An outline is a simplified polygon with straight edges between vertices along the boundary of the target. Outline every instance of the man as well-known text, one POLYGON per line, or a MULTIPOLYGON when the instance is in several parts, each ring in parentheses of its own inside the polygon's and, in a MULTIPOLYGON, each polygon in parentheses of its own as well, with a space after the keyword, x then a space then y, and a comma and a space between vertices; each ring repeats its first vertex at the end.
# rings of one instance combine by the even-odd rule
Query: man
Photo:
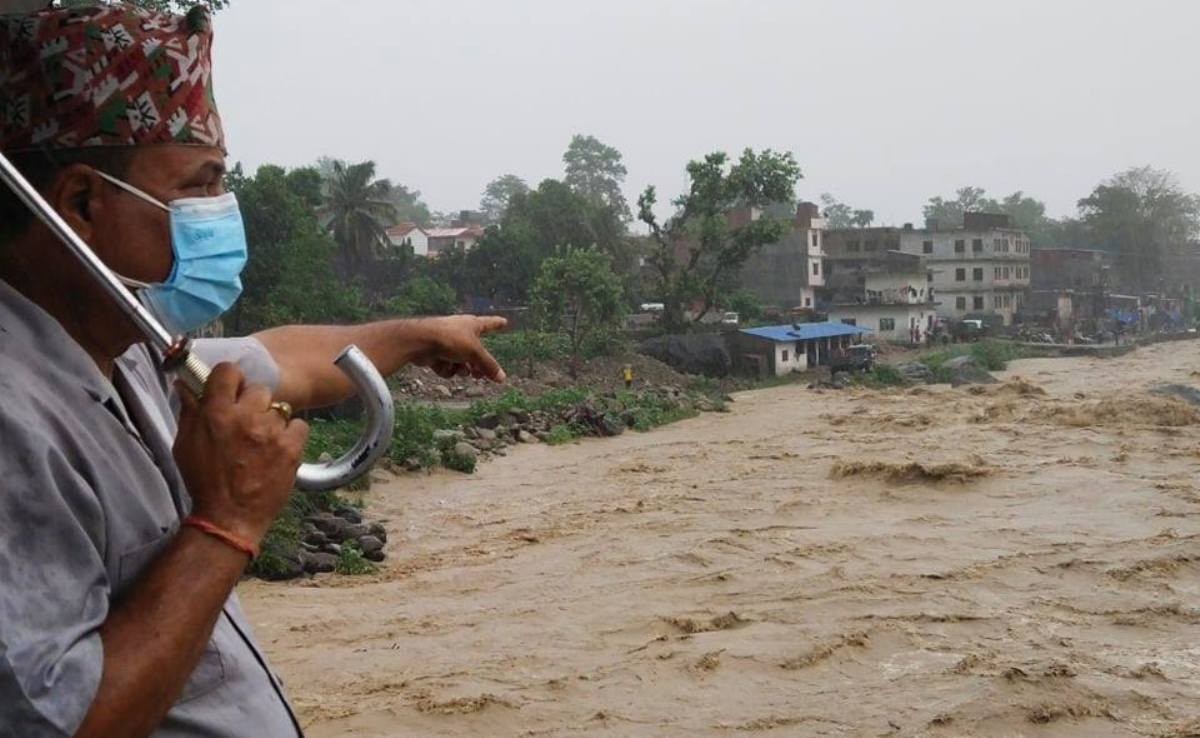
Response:
MULTIPOLYGON (((308 429, 279 406, 316 407, 345 398, 352 386, 330 362, 346 344, 357 344, 385 374, 411 363, 503 381, 504 372, 479 342, 481 334, 504 327, 503 320, 464 316, 348 327, 283 327, 248 338, 196 343, 196 350, 216 366, 201 401, 171 387, 139 333, 51 234, 6 191, 0 193, 0 736, 26 738, 73 736, 92 738, 295 736, 302 732, 232 593, 259 541, 290 494, 308 429)), ((114 6, 0 16, 0 144, 58 212, 165 322, 184 330, 222 310, 241 289, 236 277, 245 243, 234 201, 223 194, 224 152, 222 128, 211 96, 208 15, 199 10, 183 18, 114 6)))

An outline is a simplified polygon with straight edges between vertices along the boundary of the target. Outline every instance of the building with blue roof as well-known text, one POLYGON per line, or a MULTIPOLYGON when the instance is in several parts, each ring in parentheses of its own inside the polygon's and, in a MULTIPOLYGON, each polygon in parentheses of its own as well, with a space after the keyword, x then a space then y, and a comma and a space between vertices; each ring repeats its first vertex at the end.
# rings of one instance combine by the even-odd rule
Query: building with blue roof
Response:
POLYGON ((743 361, 762 365, 768 373, 779 376, 828 363, 830 355, 836 350, 845 348, 859 341, 862 335, 873 331, 862 327, 834 322, 819 322, 759 327, 740 330, 740 344, 743 361))

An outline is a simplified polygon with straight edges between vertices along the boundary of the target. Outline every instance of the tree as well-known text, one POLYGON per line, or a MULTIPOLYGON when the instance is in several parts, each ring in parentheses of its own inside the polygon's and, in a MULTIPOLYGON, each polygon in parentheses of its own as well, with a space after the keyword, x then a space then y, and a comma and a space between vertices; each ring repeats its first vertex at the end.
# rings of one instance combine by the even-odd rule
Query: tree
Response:
POLYGON ((450 314, 456 312, 457 302, 455 290, 429 277, 416 277, 404 283, 397 294, 388 304, 388 312, 393 315, 404 316, 425 316, 450 314))
POLYGON ((689 191, 675 200, 676 214, 660 225, 654 211, 657 200, 655 187, 648 187, 639 199, 639 218, 648 228, 654 245, 646 261, 655 274, 658 290, 665 307, 663 321, 670 330, 685 326, 684 307, 696 301, 701 305, 695 320, 699 320, 711 310, 719 293, 728 289, 747 259, 765 245, 781 240, 791 228, 790 220, 763 218, 732 226, 726 214, 737 208, 760 207, 793 200, 795 184, 802 175, 792 154, 765 150, 759 154, 747 148, 739 160, 730 166, 724 152, 709 153, 703 160, 689 162, 687 169, 691 182, 689 191))
POLYGON ((319 223, 312 207, 314 177, 319 181, 319 174, 311 167, 286 171, 279 166, 263 165, 253 177, 247 177, 239 164, 228 175, 227 186, 238 198, 247 236, 250 258, 242 276, 244 292, 228 318, 232 332, 243 334, 274 325, 300 322, 317 323, 357 321, 365 317, 366 309, 361 294, 338 278, 334 268, 337 246, 319 223))
POLYGON ((982 188, 968 186, 957 189, 955 199, 947 200, 940 197, 931 197, 923 209, 926 225, 930 226, 934 223, 943 228, 962 228, 964 221, 964 214, 968 212, 1001 212, 1001 207, 994 199, 988 198, 982 188))
POLYGON ((376 165, 371 160, 351 165, 336 159, 330 166, 324 189, 324 202, 319 212, 325 225, 332 233, 339 247, 344 275, 348 277, 360 269, 364 263, 377 255, 386 244, 386 228, 397 221, 396 207, 388 200, 392 187, 389 180, 375 180, 376 165))
POLYGON ((498 223, 503 217, 513 197, 519 194, 527 193, 529 188, 525 181, 513 174, 505 174, 493 180, 486 186, 479 206, 489 223, 498 223))
POLYGON ((594 137, 576 134, 572 139, 563 157, 565 168, 564 182, 568 187, 594 204, 609 208, 624 222, 630 219, 629 207, 621 189, 628 171, 622 162, 622 155, 618 150, 603 143, 594 137))
POLYGON ((824 217, 830 229, 844 229, 852 227, 854 210, 848 205, 839 201, 829 193, 823 193, 820 197, 824 217))
POLYGON ((576 374, 581 349, 585 341, 601 332, 618 327, 623 311, 623 298, 620 280, 611 270, 609 258, 598 251, 586 249, 568 249, 563 256, 550 257, 543 262, 532 291, 533 313, 542 330, 564 333, 569 341, 572 376, 576 374))
POLYGON ((403 185, 392 183, 384 199, 395 208, 395 221, 400 222, 412 222, 423 227, 428 227, 433 221, 433 216, 427 204, 422 201, 420 191, 410 189, 403 185))
POLYGON ((1120 273, 1128 286, 1141 290, 1156 290, 1162 275, 1163 258, 1173 249, 1181 248, 1200 231, 1200 197, 1184 191, 1174 173, 1145 166, 1118 173, 1097 186, 1090 195, 1078 202, 1081 219, 1096 245, 1116 255, 1120 273))
POLYGON ((874 210, 864 209, 857 209, 853 211, 851 218, 851 223, 854 227, 861 228, 866 228, 871 226, 875 219, 874 210))

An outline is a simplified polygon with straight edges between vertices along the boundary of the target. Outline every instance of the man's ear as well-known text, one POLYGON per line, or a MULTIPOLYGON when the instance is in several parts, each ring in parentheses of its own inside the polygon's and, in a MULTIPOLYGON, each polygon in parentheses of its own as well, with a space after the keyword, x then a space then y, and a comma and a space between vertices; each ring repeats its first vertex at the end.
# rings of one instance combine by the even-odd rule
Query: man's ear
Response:
POLYGON ((81 164, 72 164, 63 169, 57 176, 46 196, 47 200, 72 229, 86 242, 90 242, 96 230, 96 219, 103 213, 110 195, 106 188, 107 184, 92 167, 81 164))

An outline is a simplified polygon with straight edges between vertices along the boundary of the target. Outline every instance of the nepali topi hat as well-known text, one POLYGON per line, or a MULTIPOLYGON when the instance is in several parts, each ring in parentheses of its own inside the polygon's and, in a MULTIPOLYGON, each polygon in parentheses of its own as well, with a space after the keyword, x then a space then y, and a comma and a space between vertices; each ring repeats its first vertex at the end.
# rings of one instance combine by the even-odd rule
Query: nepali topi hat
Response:
POLYGON ((0 1, 0 150, 8 153, 27 150, 174 144, 211 146, 225 149, 223 128, 213 97, 211 51, 213 38, 211 16, 203 6, 182 15, 155 12, 124 4, 62 9, 50 8, 31 13, 5 14, 0 1))

